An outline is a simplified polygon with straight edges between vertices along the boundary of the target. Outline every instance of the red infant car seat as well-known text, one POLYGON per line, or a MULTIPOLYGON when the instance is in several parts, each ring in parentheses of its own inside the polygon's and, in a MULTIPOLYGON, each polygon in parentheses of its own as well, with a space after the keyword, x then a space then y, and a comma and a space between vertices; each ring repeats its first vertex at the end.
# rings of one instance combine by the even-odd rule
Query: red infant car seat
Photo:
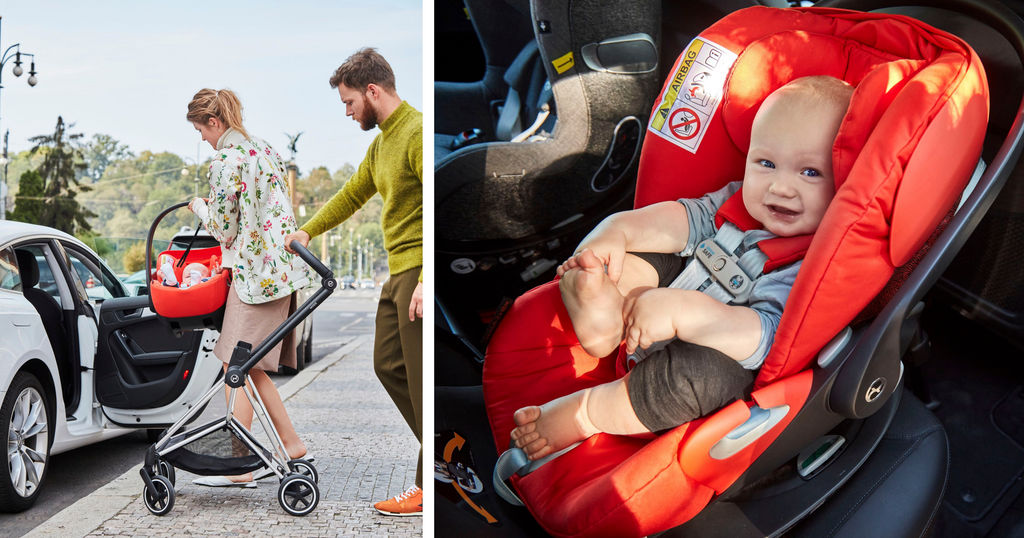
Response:
MULTIPOLYGON (((219 331, 222 326, 227 297, 230 290, 230 270, 213 275, 206 281, 183 289, 163 285, 159 269, 153 264, 151 256, 153 242, 156 230, 162 219, 173 211, 187 206, 189 202, 183 202, 166 209, 158 215, 151 226, 147 237, 145 266, 154 270, 148 283, 151 308, 157 314, 168 322, 176 335, 184 331, 209 329, 219 331)), ((192 263, 199 263, 210 266, 212 258, 223 259, 220 246, 192 250, 190 243, 186 250, 165 250, 156 257, 158 261, 169 255, 174 261, 172 265, 177 282, 182 282, 184 267, 192 263)))
MULTIPOLYGON (((699 35, 677 61, 654 106, 641 157, 635 206, 702 195, 742 176, 752 120, 762 101, 775 89, 798 77, 829 74, 857 86, 832 151, 837 193, 811 245, 791 293, 771 351, 759 373, 751 402, 735 402, 713 415, 685 424, 653 439, 598 434, 524 476, 513 476, 510 482, 537 521, 554 536, 642 536, 680 525, 701 511, 713 497, 729 488, 787 427, 808 399, 814 377, 809 365, 819 351, 872 304, 900 268, 904 270, 954 208, 978 162, 988 119, 988 92, 983 66, 974 51, 961 39, 905 16, 816 8, 781 9, 753 7, 729 15, 699 35), (721 458, 708 455, 715 443, 749 418, 752 406, 783 411, 763 433, 721 458)), ((482 382, 488 417, 498 451, 508 448, 514 410, 619 378, 623 351, 603 358, 589 357, 579 345, 555 283, 547 283, 520 297, 497 329, 487 349, 482 382)), ((887 397, 898 383, 901 373, 888 370, 887 397)))

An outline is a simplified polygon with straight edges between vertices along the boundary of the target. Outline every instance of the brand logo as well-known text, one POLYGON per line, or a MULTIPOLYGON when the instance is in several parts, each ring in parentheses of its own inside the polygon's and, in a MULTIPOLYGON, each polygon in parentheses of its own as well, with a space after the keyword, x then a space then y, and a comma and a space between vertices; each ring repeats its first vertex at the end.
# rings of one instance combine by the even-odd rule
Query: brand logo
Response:
POLYGON ((710 258, 715 256, 715 251, 709 247, 706 246, 706 243, 702 243, 699 248, 700 248, 703 253, 708 257, 710 258))
POLYGON ((865 399, 868 403, 875 401, 883 392, 886 385, 886 381, 884 377, 880 377, 873 381, 866 392, 865 399))
POLYGON ((236 383, 239 381, 239 377, 237 374, 233 374, 231 377, 231 381, 232 383, 236 383))
POLYGON ((744 278, 739 275, 734 275, 729 281, 730 288, 737 290, 743 286, 744 282, 744 278))

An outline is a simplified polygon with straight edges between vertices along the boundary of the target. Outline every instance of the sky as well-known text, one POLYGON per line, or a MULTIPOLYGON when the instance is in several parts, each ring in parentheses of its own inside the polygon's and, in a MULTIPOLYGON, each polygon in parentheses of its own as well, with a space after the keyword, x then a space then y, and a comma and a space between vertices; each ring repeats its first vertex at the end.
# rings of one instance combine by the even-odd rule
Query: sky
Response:
POLYGON ((289 157, 287 136, 302 131, 295 158, 302 174, 321 165, 333 172, 346 163, 358 165, 379 129, 364 132, 346 114, 338 94, 327 82, 337 67, 351 54, 363 46, 375 46, 394 69, 398 94, 418 110, 423 110, 422 0, 308 0, 227 2, 138 0, 134 1, 0 0, 0 53, 19 42, 23 53, 35 54, 38 85, 27 85, 29 63, 20 79, 12 75, 13 60, 6 64, 0 77, 0 135, 10 129, 9 152, 31 149, 30 136, 52 133, 59 115, 87 138, 96 133, 110 134, 137 154, 142 151, 169 152, 195 160, 198 146, 200 163, 213 153, 185 117, 188 102, 200 88, 232 89, 243 104, 244 125, 250 134, 267 140, 285 159, 289 157))

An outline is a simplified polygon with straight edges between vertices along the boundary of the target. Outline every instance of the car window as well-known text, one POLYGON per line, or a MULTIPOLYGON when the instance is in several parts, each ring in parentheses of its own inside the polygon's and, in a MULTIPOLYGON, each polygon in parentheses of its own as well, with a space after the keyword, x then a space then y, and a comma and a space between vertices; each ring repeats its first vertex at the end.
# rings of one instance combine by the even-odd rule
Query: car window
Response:
POLYGON ((38 281, 33 288, 38 289, 45 292, 52 297, 59 305, 63 306, 58 286, 54 278, 54 274, 42 246, 36 245, 30 245, 17 248, 18 252, 22 250, 30 252, 35 259, 38 267, 39 275, 38 281))
POLYGON ((9 247, 4 249, 0 250, 0 289, 16 291, 21 291, 22 287, 20 275, 15 253, 12 248, 9 247))
POLYGON ((68 248, 66 250, 78 277, 85 288, 90 300, 103 300, 118 297, 126 297, 127 293, 123 288, 118 280, 109 269, 96 263, 78 251, 68 248))

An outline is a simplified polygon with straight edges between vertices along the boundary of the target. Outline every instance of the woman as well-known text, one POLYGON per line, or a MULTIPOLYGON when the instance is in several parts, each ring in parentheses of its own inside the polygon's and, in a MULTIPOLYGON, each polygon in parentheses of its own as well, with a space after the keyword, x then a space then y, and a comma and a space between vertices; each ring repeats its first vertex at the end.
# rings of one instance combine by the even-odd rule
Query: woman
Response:
MULTIPOLYGON (((220 241, 223 255, 222 267, 231 269, 233 293, 228 295, 222 331, 213 353, 227 364, 239 339, 251 343, 255 348, 295 310, 295 291, 311 284, 312 271, 302 260, 284 250, 283 238, 298 229, 292 210, 285 178, 285 165, 279 154, 263 140, 249 135, 242 125, 242 107, 236 95, 229 90, 202 89, 189 104, 187 118, 216 151, 210 170, 210 198, 195 198, 189 206, 213 237, 220 241)), ((290 458, 308 457, 306 447, 298 436, 275 386, 265 371, 277 371, 279 364, 296 367, 296 342, 293 330, 250 371, 250 375, 284 444, 290 458)), ((254 487, 252 472, 242 476, 201 478, 194 482, 200 485, 254 487)), ((235 399, 234 415, 246 428, 251 426, 253 410, 246 397, 240 394, 235 399)))

